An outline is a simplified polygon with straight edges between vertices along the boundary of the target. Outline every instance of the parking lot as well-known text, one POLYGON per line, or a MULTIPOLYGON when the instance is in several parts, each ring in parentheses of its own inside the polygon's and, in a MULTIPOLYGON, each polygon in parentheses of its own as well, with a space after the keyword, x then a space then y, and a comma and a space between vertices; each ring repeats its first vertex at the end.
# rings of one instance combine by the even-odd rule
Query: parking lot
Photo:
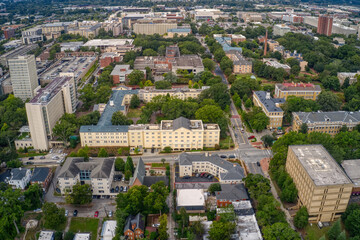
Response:
POLYGON ((129 189, 129 181, 125 181, 124 175, 120 172, 116 172, 114 176, 113 183, 112 181, 111 190, 110 188, 111 193, 116 193, 116 194, 120 192, 127 192, 129 189))
POLYGON ((50 150, 48 154, 47 155, 43 155, 26 157, 19 158, 23 163, 25 165, 58 165, 64 161, 66 156, 66 154, 65 152, 64 154, 62 149, 53 149, 55 150, 50 150))

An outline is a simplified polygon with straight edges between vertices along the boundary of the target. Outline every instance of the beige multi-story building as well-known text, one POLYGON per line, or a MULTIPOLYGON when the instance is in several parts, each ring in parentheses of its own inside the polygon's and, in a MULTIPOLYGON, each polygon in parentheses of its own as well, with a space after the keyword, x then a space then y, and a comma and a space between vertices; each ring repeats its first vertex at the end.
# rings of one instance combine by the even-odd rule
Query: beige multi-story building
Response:
POLYGON ((139 34, 151 35, 156 34, 162 35, 168 32, 169 29, 176 29, 177 27, 177 23, 135 23, 133 26, 134 33, 139 34))
POLYGON ((285 100, 290 96, 302 97, 306 99, 316 100, 318 95, 321 93, 321 88, 319 85, 315 85, 310 83, 278 83, 280 84, 275 84, 275 93, 274 97, 277 98, 285 98, 285 100))
POLYGON ((348 112, 344 111, 330 112, 324 112, 318 111, 320 112, 293 112, 293 117, 292 130, 296 131, 300 130, 303 123, 307 124, 308 132, 318 132, 327 133, 331 135, 335 135, 340 132, 340 130, 344 125, 347 126, 348 130, 351 131, 358 125, 360 124, 360 112, 348 112))
POLYGON ((268 124, 267 128, 272 129, 274 129, 282 126, 283 114, 283 110, 279 107, 286 102, 284 98, 272 98, 270 94, 270 92, 260 91, 255 91, 253 95, 253 101, 255 106, 261 107, 265 114, 269 117, 270 121, 269 126, 268 124))
POLYGON ((357 82, 357 77, 360 76, 360 71, 356 72, 338 72, 337 75, 338 78, 341 86, 342 86, 347 78, 349 79, 349 83, 350 85, 356 82, 357 82))
POLYGON ((82 184, 90 184, 92 191, 92 195, 99 196, 114 196, 118 193, 111 193, 113 179, 114 177, 114 166, 115 158, 100 158, 92 159, 85 163, 83 158, 68 158, 65 162, 60 171, 58 177, 58 187, 63 195, 67 193, 71 193, 73 186, 78 183, 82 184))
POLYGON ((52 23, 48 23, 41 26, 42 32, 43 34, 54 33, 58 33, 64 31, 62 32, 67 32, 67 30, 68 26, 72 24, 71 22, 56 22, 52 23))
POLYGON ((78 34, 81 36, 91 39, 95 38, 97 36, 102 25, 99 23, 79 23, 77 27, 73 27, 68 29, 68 33, 71 34, 77 35, 78 34))
POLYGON ((295 145, 289 146, 286 164, 286 170, 293 179, 294 182, 298 191, 298 204, 301 206, 306 206, 309 214, 309 222, 326 222, 333 221, 339 218, 344 211, 345 211, 349 201, 353 186, 353 184, 343 170, 322 145, 295 145))
POLYGON ((66 113, 75 113, 77 103, 76 90, 74 79, 70 77, 57 77, 44 88, 40 89, 36 96, 27 103, 25 104, 31 137, 33 148, 43 150, 48 150, 50 146, 50 139, 52 138, 53 128, 58 120, 66 113))
POLYGON ((219 157, 217 154, 213 155, 209 155, 208 153, 202 154, 195 154, 183 153, 178 157, 179 165, 179 177, 192 176, 192 174, 207 172, 218 178, 220 183, 227 184, 237 184, 242 183, 242 180, 245 176, 244 170, 240 165, 236 163, 232 163, 219 157))
POLYGON ((230 51, 225 52, 227 57, 229 57, 233 62, 233 72, 236 74, 240 74, 251 73, 252 71, 252 62, 246 60, 244 56, 238 51, 234 50, 230 50, 230 51))
POLYGON ((177 151, 182 150, 203 149, 204 147, 213 148, 220 143, 220 127, 216 124, 205 124, 200 120, 191 120, 181 117, 174 120, 164 120, 159 124, 139 124, 127 126, 118 126, 114 125, 108 126, 81 126, 80 131, 81 145, 84 146, 86 145, 90 147, 113 147, 129 146, 134 148, 147 149, 164 149, 165 147, 169 147, 177 151))
POLYGON ((171 97, 175 97, 182 100, 185 100, 189 98, 196 98, 200 95, 203 90, 209 88, 208 86, 204 86, 200 89, 182 88, 162 89, 156 89, 153 87, 148 87, 139 90, 138 95, 140 99, 141 100, 146 103, 151 101, 154 97, 159 96, 165 96, 169 95, 171 97))
POLYGON ((37 72, 36 67, 36 63, 34 55, 27 55, 23 56, 18 56, 14 58, 9 59, 8 62, 10 73, 11 82, 14 94, 14 96, 19 98, 25 101, 28 99, 32 99, 35 95, 35 91, 39 86, 37 72))

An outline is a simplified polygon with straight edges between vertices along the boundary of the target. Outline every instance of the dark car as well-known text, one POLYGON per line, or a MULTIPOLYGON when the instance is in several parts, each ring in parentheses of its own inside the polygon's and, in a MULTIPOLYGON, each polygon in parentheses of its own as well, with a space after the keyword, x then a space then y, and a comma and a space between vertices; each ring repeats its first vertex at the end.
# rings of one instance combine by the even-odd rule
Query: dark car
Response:
POLYGON ((207 173, 206 173, 204 174, 204 178, 206 178, 210 175, 207 173))
POLYGON ((208 177, 208 179, 212 179, 213 177, 214 176, 210 174, 208 177))
POLYGON ((199 173, 196 173, 195 177, 197 178, 201 175, 199 173))
POLYGON ((29 157, 29 160, 34 160, 34 157, 29 157))
POLYGON ((190 179, 190 176, 187 175, 182 178, 184 179, 190 179))
POLYGON ((30 165, 35 164, 33 162, 29 161, 25 163, 28 165, 30 165))
POLYGON ((40 159, 45 159, 45 156, 41 156, 40 159))
POLYGON ((221 158, 227 158, 227 156, 225 155, 220 155, 221 158))
POLYGON ((120 192, 122 192, 124 189, 122 185, 120 188, 120 192))
POLYGON ((235 155, 229 155, 230 160, 231 159, 234 159, 235 157, 235 155))
POLYGON ((113 188, 111 188, 110 192, 113 193, 114 193, 115 189, 113 188))
POLYGON ((73 212, 73 216, 76 217, 78 213, 78 210, 74 210, 73 212))
POLYGON ((258 164, 256 165, 260 167, 260 162, 255 163, 258 164))
POLYGON ((115 188, 115 192, 119 192, 119 186, 116 186, 115 188))

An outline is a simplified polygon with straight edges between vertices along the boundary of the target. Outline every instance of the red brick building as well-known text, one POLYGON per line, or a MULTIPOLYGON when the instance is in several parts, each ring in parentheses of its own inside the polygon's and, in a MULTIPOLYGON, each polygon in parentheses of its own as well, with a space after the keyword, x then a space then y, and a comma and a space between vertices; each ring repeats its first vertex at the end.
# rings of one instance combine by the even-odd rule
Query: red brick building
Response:
POLYGON ((5 39, 7 39, 7 40, 13 37, 14 37, 15 33, 15 29, 10 27, 4 30, 4 32, 5 39))
POLYGON ((333 18, 332 17, 327 15, 322 15, 324 16, 319 16, 318 21, 317 33, 319 34, 323 34, 329 36, 333 33, 332 32, 333 18))
POLYGON ((53 176, 53 172, 51 168, 43 167, 38 167, 34 169, 33 174, 30 180, 30 184, 39 184, 40 187, 42 187, 43 191, 46 192, 51 182, 51 180, 53 176))
POLYGON ((145 224, 145 217, 139 213, 135 216, 131 215, 127 218, 124 229, 124 234, 125 238, 131 240, 140 239, 144 238, 145 224))
POLYGON ((223 190, 215 192, 216 198, 217 207, 225 207, 229 205, 233 202, 238 202, 242 201, 249 200, 249 196, 248 195, 245 187, 244 184, 234 184, 236 185, 230 184, 223 184, 222 183, 221 188, 223 190))
POLYGON ((116 53, 108 52, 110 53, 105 53, 101 56, 100 61, 100 67, 103 68, 104 68, 110 65, 111 63, 116 62, 120 62, 122 59, 120 54, 116 53))

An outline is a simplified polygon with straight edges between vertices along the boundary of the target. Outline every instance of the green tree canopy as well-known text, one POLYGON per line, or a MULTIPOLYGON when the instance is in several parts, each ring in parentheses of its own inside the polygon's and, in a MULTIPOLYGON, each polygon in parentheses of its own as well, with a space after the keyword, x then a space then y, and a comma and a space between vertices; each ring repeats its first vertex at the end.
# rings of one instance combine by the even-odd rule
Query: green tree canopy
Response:
POLYGON ((294 224, 297 228, 302 229, 306 227, 308 223, 308 217, 309 217, 307 209, 305 206, 302 206, 297 212, 294 218, 294 224))
POLYGON ((112 125, 128 125, 132 124, 132 120, 128 119, 121 111, 116 111, 118 112, 113 113, 111 121, 112 125))
POLYGON ((66 222, 65 211, 65 209, 63 208, 58 208, 55 203, 50 202, 46 202, 42 207, 44 219, 44 227, 50 229, 55 229, 55 230, 59 229, 60 226, 66 222))
POLYGON ((79 182, 72 187, 72 192, 66 196, 66 200, 68 203, 75 204, 81 204, 79 205, 87 204, 91 203, 92 199, 92 190, 90 185, 89 184, 85 184, 81 185, 79 182))

